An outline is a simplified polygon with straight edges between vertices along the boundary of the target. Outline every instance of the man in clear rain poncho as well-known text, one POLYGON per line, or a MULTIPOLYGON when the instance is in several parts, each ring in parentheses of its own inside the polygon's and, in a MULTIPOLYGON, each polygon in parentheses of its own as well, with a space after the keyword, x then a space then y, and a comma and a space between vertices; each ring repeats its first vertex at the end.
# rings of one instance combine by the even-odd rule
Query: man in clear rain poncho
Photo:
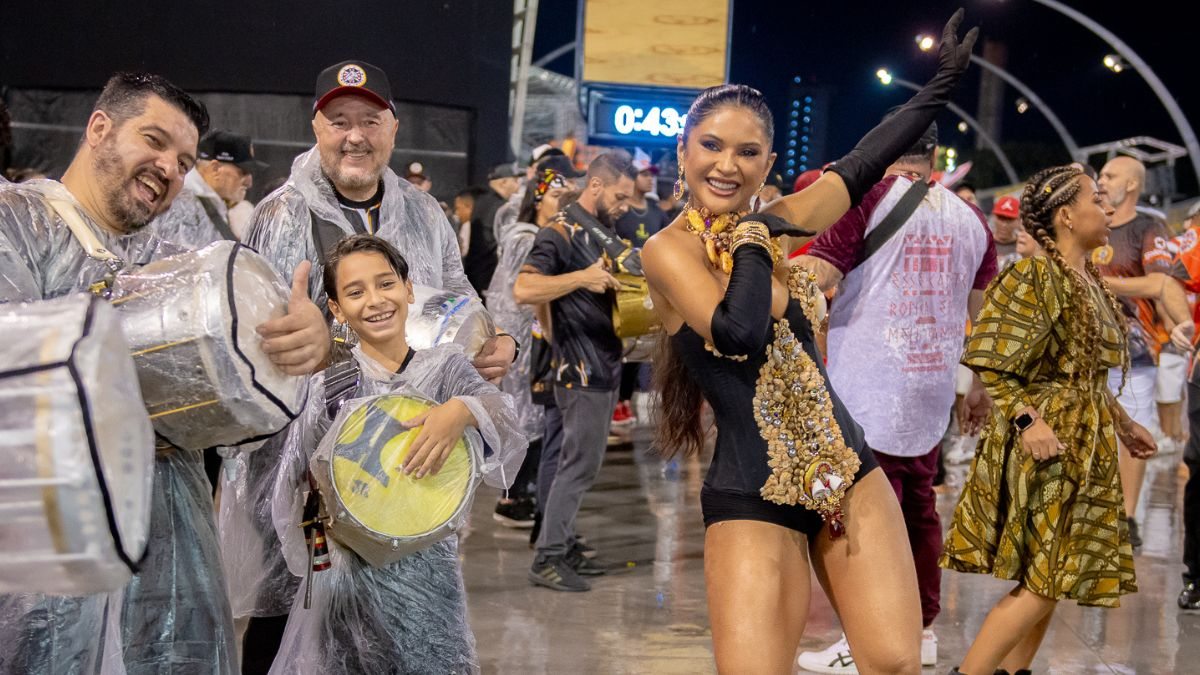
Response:
POLYGON ((252 144, 249 138, 221 130, 212 130, 199 141, 197 165, 185 176, 183 188, 166 212, 155 218, 151 225, 160 237, 189 250, 198 249, 220 240, 238 240, 229 218, 229 206, 244 201, 247 191, 253 184, 253 171, 268 166, 255 158, 252 144))
MULTIPOLYGON (((236 673, 234 638, 212 514, 213 506, 200 455, 166 446, 156 449, 147 552, 139 571, 122 591, 76 597, 29 594, 0 596, 0 673, 236 673)), ((144 226, 169 206, 195 160, 198 138, 209 122, 204 107, 174 85, 155 75, 122 73, 110 79, 95 106, 74 159, 60 182, 42 181, 0 187, 0 302, 35 301, 85 291, 112 271, 107 262, 90 258, 48 200, 70 203, 99 243, 130 265, 143 264, 178 251, 144 226)), ((293 293, 288 315, 260 327, 269 334, 262 346, 274 362, 293 374, 313 371, 328 357, 329 343, 318 308, 293 293)))
MULTIPOLYGON (((389 166, 398 126, 387 76, 381 69, 361 61, 346 61, 323 70, 316 80, 312 123, 317 145, 294 160, 289 180, 257 205, 246 242, 281 271, 306 260, 313 262, 308 288, 319 306, 325 307, 321 265, 329 249, 341 239, 357 233, 373 233, 395 246, 407 258, 413 283, 473 297, 477 296, 464 275, 455 235, 436 199, 402 179, 389 166)), ((241 453, 225 460, 220 519, 224 558, 233 585, 230 590, 235 616, 250 616, 243 665, 247 673, 264 671, 271 662, 298 580, 286 571, 270 519, 270 490, 285 435, 281 432, 254 453, 241 453)), ((507 335, 489 340, 473 363, 485 379, 496 380, 506 373, 516 354, 515 340, 507 335)))

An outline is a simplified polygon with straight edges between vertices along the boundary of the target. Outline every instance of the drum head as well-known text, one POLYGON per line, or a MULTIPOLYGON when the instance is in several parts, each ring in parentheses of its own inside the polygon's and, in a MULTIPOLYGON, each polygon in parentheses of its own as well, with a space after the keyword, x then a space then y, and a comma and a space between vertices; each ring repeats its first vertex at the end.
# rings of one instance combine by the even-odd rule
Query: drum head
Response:
POLYGON ((366 528, 386 537, 417 537, 430 533, 451 520, 469 498, 472 476, 472 458, 465 442, 459 441, 438 473, 419 479, 404 473, 401 467, 422 427, 405 429, 401 423, 430 409, 432 404, 399 394, 380 397, 350 413, 335 439, 331 472, 339 506, 366 528))

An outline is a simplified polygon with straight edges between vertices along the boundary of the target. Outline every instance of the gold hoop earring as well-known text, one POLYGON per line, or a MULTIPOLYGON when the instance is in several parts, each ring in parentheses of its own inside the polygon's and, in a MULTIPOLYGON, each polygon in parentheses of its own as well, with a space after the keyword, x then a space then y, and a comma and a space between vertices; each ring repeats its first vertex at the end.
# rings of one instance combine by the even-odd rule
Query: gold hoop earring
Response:
POLYGON ((674 199, 677 201, 681 200, 684 194, 685 190, 684 171, 680 163, 678 170, 678 178, 674 185, 673 194, 674 199))

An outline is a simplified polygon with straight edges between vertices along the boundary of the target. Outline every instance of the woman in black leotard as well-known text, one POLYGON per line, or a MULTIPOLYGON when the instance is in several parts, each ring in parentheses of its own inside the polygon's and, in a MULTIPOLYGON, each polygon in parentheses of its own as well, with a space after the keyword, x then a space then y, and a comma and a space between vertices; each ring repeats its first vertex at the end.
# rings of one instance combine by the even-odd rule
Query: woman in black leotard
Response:
POLYGON ((835 222, 922 133, 942 108, 967 63, 977 30, 958 43, 961 9, 945 27, 937 74, 910 102, 882 123, 808 189, 772 204, 762 213, 747 213, 773 162, 771 115, 759 92, 737 84, 706 89, 691 106, 678 147, 681 180, 690 196, 684 213, 644 245, 643 262, 655 306, 669 336, 655 365, 663 396, 660 445, 672 451, 697 452, 702 444, 701 398, 712 404, 718 429, 715 454, 701 495, 705 522, 705 573, 716 663, 721 672, 790 673, 806 619, 810 593, 810 562, 837 611, 861 672, 920 672, 921 618, 912 556, 895 495, 864 443, 863 433, 828 386, 811 330, 823 305, 810 280, 781 263, 772 238, 786 234, 812 236, 835 222))

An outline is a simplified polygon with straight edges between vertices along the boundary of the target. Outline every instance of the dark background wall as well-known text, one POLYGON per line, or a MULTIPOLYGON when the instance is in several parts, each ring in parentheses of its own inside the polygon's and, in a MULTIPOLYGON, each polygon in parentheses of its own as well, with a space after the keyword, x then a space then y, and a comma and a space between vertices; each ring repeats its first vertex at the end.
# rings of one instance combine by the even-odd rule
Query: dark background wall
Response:
MULTIPOLYGON (((508 159, 508 90, 512 5, 504 0, 407 0, 328 3, 294 2, 228 2, 184 3, 138 0, 116 3, 57 0, 53 2, 0 2, 0 84, 9 100, 20 90, 57 91, 96 91, 115 70, 136 69, 157 72, 211 102, 219 94, 285 95, 268 97, 225 97, 227 104, 215 106, 214 124, 225 126, 244 124, 247 110, 259 105, 274 110, 311 100, 316 74, 324 67, 348 58, 364 59, 387 71, 395 98, 413 105, 402 107, 397 148, 425 143, 419 128, 430 125, 451 130, 436 135, 432 149, 447 145, 446 132, 469 158, 450 180, 433 175, 436 193, 453 188, 447 182, 482 180, 488 167, 508 159)), ((274 135, 286 141, 298 132, 294 122, 274 135)), ((438 166, 436 156, 410 158, 438 166)), ((257 124, 256 137, 272 135, 257 124)), ((71 122, 82 126, 86 117, 71 122)))

